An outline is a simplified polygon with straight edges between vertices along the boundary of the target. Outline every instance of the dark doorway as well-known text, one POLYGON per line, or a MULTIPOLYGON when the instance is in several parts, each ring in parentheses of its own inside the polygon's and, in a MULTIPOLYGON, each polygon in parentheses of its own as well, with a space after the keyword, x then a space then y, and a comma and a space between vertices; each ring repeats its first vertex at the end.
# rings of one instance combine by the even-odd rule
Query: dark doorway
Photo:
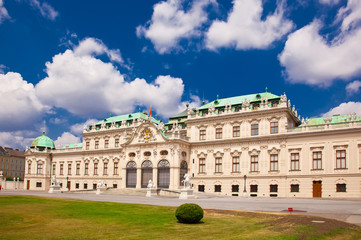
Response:
POLYGON ((316 198, 318 197, 319 198, 323 197, 322 196, 322 181, 313 181, 313 197, 316 198))

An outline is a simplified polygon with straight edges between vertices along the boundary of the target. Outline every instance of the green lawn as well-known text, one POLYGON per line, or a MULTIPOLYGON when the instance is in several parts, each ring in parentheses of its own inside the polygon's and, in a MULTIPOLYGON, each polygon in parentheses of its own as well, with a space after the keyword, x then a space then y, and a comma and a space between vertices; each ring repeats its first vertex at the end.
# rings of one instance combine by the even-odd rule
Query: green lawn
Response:
POLYGON ((156 206, 84 201, 33 197, 11 196, 0 196, 0 239, 139 239, 260 239, 361 239, 361 229, 351 225, 333 220, 328 220, 324 223, 312 223, 311 220, 319 220, 320 218, 281 214, 269 214, 221 211, 213 210, 206 211, 205 216, 200 224, 189 225, 178 223, 174 215, 176 208, 156 206))

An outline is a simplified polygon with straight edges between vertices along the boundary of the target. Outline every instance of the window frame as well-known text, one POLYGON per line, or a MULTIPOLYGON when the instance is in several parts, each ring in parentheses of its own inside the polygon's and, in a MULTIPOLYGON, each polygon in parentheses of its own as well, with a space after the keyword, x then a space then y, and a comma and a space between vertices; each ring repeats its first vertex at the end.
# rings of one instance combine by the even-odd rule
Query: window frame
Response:
POLYGON ((346 150, 336 150, 336 169, 346 169, 346 150), (339 155, 340 153, 340 157, 339 155))
POLYGON ((251 124, 251 136, 258 136, 259 134, 259 124, 257 123, 255 124, 251 124))
POLYGON ((215 160, 215 173, 222 173, 222 157, 216 157, 215 160))
POLYGON ((240 171, 240 157, 238 156, 233 156, 232 159, 232 173, 239 173, 240 171))
POLYGON ((214 130, 216 130, 215 133, 216 133, 215 138, 218 139, 222 139, 223 135, 223 128, 219 127, 214 130))
POLYGON ((237 126, 233 126, 233 137, 240 137, 240 127, 238 124, 237 126))
POLYGON ((258 155, 251 155, 251 165, 250 172, 258 172, 259 170, 259 165, 258 167, 259 160, 258 155))
POLYGON ((206 171, 206 159, 204 158, 199 158, 199 173, 205 173, 206 171))
POLYGON ((313 170, 322 170, 322 151, 313 151, 312 154, 312 164, 313 170))
POLYGON ((291 153, 291 171, 299 171, 300 169, 300 160, 299 155, 301 155, 297 152, 298 153, 291 153))
POLYGON ((270 122, 270 133, 273 134, 277 134, 279 130, 279 128, 278 121, 272 121, 274 122, 270 122))
POLYGON ((270 171, 279 171, 279 165, 278 154, 270 154, 270 171))
POLYGON ((204 129, 200 129, 199 134, 199 140, 202 141, 206 140, 206 130, 204 129))

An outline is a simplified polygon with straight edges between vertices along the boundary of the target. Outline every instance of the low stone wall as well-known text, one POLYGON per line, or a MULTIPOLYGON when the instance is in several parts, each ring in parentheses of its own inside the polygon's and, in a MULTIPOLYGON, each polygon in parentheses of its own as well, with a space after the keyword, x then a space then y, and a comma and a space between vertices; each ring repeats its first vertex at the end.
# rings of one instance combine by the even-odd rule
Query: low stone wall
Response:
POLYGON ((5 180, 1 181, 0 182, 1 187, 2 185, 1 189, 4 190, 23 190, 24 188, 24 181, 3 181, 5 180))

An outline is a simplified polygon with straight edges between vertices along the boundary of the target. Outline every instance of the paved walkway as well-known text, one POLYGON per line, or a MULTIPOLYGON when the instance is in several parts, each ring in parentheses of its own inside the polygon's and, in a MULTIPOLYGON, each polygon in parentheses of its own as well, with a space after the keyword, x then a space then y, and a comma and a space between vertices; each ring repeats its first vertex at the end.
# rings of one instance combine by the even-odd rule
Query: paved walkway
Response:
POLYGON ((112 202, 143 204, 169 206, 178 206, 184 203, 195 203, 206 209, 221 209, 238 210, 262 212, 286 212, 290 206, 294 209, 294 213, 299 214, 318 216, 340 220, 355 224, 361 226, 361 199, 336 199, 292 198, 263 198, 223 197, 208 195, 199 195, 198 199, 181 200, 177 198, 169 197, 151 197, 151 198, 140 196, 118 195, 106 195, 108 194, 97 195, 93 192, 81 193, 58 193, 52 194, 42 191, 32 191, 18 190, 19 191, 1 190, 0 195, 26 195, 46 197, 63 198, 85 200, 93 201, 112 202))

